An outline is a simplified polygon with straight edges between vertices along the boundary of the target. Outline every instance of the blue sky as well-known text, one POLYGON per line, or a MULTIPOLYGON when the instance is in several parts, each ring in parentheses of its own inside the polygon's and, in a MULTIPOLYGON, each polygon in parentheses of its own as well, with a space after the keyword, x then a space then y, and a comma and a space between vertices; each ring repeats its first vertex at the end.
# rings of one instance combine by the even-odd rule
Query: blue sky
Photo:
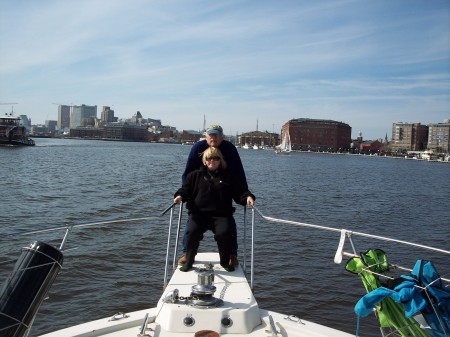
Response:
MULTIPOLYGON (((390 138, 392 122, 438 123, 450 117, 450 0, 430 0, 325 1, 243 0, 236 1, 108 0, 39 0, 0 0, 0 103, 17 102, 13 110, 18 114, 27 114, 34 124, 57 118, 57 106, 51 103, 97 105, 99 117, 102 105, 111 106, 118 117, 129 118, 138 110, 146 118, 161 119, 164 124, 183 129, 200 130, 205 116, 207 124, 220 123, 229 135, 258 129, 279 132, 282 125, 292 118, 320 118, 345 122, 351 126, 353 138, 361 131, 365 139, 390 138)), ((0 105, 0 113, 11 111, 11 105, 0 105)))

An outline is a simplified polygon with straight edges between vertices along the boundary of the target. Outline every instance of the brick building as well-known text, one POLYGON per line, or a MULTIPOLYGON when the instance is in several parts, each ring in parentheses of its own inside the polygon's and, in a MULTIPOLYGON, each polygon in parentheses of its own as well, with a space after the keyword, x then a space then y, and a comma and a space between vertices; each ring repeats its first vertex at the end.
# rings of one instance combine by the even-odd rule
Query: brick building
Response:
POLYGON ((444 123, 430 124, 428 126, 428 149, 438 153, 450 153, 450 121, 445 121, 444 123))
POLYGON ((238 145, 243 146, 246 144, 250 146, 254 146, 255 145, 261 148, 266 147, 272 148, 279 144, 278 134, 268 132, 268 131, 263 132, 261 131, 251 131, 253 132, 242 133, 238 138, 238 145))
POLYGON ((132 124, 110 123, 107 126, 99 128, 89 127, 81 127, 70 129, 70 137, 97 139, 123 140, 132 141, 149 141, 149 133, 146 127, 132 124))
POLYGON ((183 130, 181 134, 180 139, 181 143, 194 143, 199 141, 202 136, 202 133, 197 131, 191 130, 183 130))
POLYGON ((409 123, 397 122, 392 124, 392 140, 390 145, 392 150, 405 151, 421 151, 426 149, 428 140, 428 126, 422 125, 419 123, 409 123))
POLYGON ((292 119, 282 126, 281 133, 281 138, 282 140, 285 133, 289 132, 292 150, 313 151, 330 151, 332 152, 350 149, 351 139, 351 128, 348 124, 331 120, 327 120, 303 118, 299 118, 297 119, 292 119))
POLYGON ((374 140, 376 141, 363 141, 359 146, 359 152, 362 154, 380 154, 384 146, 383 145, 379 140, 374 140))

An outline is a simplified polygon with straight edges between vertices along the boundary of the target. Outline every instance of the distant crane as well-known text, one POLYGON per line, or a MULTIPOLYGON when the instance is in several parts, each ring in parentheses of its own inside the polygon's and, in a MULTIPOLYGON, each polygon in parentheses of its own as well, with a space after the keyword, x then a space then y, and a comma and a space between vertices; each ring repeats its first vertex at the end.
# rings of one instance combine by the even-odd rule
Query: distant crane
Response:
MULTIPOLYGON (((73 107, 77 105, 73 105, 72 103, 70 104, 53 103, 50 104, 58 105, 58 107, 64 106, 68 106, 70 109, 70 113, 72 113, 73 107)), ((64 122, 59 120, 60 116, 58 116, 58 121, 59 121, 58 123, 64 123, 64 122)), ((57 124, 59 125, 61 124, 57 124)))
POLYGON ((70 104, 66 104, 56 103, 52 103, 52 104, 60 106, 67 106, 72 107, 76 105, 70 104))
POLYGON ((66 106, 70 107, 71 111, 73 107, 77 105, 69 104, 54 103, 52 103, 52 104, 60 106, 66 106))

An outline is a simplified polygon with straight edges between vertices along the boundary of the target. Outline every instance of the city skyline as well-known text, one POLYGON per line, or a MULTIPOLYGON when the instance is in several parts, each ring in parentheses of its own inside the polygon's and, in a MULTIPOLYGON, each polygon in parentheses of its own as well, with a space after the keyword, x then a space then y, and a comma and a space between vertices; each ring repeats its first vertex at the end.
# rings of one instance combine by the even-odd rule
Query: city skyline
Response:
MULTIPOLYGON (((352 140, 355 140, 360 137, 365 141, 372 141, 379 140, 382 144, 386 139, 389 141, 393 141, 392 135, 396 125, 405 125, 409 126, 413 124, 421 125, 425 127, 434 126, 441 124, 445 125, 450 123, 450 119, 446 119, 443 123, 430 121, 424 124, 423 123, 407 122, 392 122, 390 131, 386 133, 384 137, 368 139, 360 130, 354 138, 352 134, 352 140)), ((156 120, 151 117, 142 116, 142 115, 139 111, 131 116, 115 120, 120 123, 129 122, 133 123, 136 116, 141 116, 144 123, 156 120)), ((165 124, 163 120, 157 119, 164 128, 167 127, 175 128, 180 133, 187 131, 188 132, 202 132, 201 128, 197 130, 193 129, 181 129, 176 125, 171 125, 165 124)), ((98 110, 96 118, 99 120, 104 121, 105 116, 102 115, 106 111, 110 111, 113 113, 107 118, 115 118, 114 111, 107 106, 102 106, 103 110, 99 112, 102 116, 98 116, 98 110)), ((223 133, 229 137, 245 134, 252 133, 256 131, 271 133, 273 131, 265 130, 259 130, 257 122, 257 129, 249 130, 245 130, 237 135, 223 133)), ((306 118, 301 118, 299 119, 322 121, 328 121, 348 124, 344 122, 332 120, 326 120, 306 118)), ((70 108, 71 112, 73 107, 81 108, 81 106, 71 106, 59 105, 57 109, 65 107, 70 108)), ((45 122, 54 122, 55 126, 61 122, 60 120, 48 120, 45 122)), ((82 105, 91 111, 94 107, 98 109, 98 106, 90 106, 82 105)), ((283 126, 294 120, 299 120, 297 119, 293 119, 283 123, 283 126)), ((281 129, 280 132, 274 131, 274 133, 281 135, 281 129)), ((351 125, 348 126, 352 129, 351 125)), ((26 116, 28 121, 28 117, 26 116)))
MULTIPOLYGON (((234 1, 223 3, 204 1, 97 1, 61 2, 45 0, 37 3, 0 1, 0 103, 17 102, 14 110, 17 115, 26 114, 35 125, 57 119, 57 104, 110 106, 118 118, 129 118, 138 110, 147 118, 159 119, 179 129, 198 130, 202 128, 204 115, 207 124, 220 123, 228 135, 256 130, 278 133, 285 122, 297 118, 329 119, 350 124, 353 138, 361 131, 366 139, 378 139, 390 134, 393 122, 440 123, 450 117, 450 2, 443 0, 431 1, 319 1, 315 2, 289 1, 234 1)), ((11 106, 0 105, 1 113, 10 112, 11 106)))

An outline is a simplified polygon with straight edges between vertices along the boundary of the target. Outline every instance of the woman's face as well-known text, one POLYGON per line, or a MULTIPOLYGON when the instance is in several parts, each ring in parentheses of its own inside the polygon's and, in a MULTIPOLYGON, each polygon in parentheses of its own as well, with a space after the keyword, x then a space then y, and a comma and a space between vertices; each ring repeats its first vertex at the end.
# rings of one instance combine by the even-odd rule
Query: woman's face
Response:
POLYGON ((208 169, 213 171, 218 169, 220 165, 220 157, 217 157, 213 156, 206 159, 206 165, 208 168, 208 169))

